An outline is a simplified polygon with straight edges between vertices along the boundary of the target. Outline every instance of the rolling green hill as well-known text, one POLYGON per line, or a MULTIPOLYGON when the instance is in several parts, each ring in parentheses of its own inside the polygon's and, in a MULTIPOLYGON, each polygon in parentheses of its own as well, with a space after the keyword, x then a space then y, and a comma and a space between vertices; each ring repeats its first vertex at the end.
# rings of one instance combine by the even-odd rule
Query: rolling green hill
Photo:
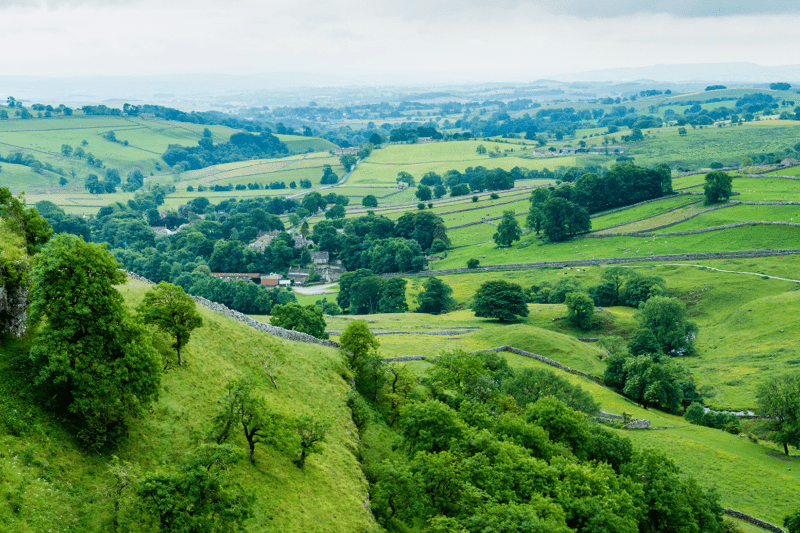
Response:
MULTIPOLYGON (((261 444, 256 449, 256 465, 252 465, 244 458, 232 467, 227 476, 254 496, 253 516, 247 523, 249 531, 347 532, 372 530, 371 519, 364 507, 367 487, 357 461, 357 433, 346 405, 349 386, 342 378, 343 365, 339 351, 314 345, 291 342, 258 332, 233 320, 199 307, 205 325, 195 331, 183 354, 186 360, 183 368, 171 363, 163 376, 159 400, 145 417, 133 423, 128 437, 113 454, 141 474, 162 467, 173 467, 194 447, 205 442, 227 382, 243 374, 252 378, 271 410, 291 418, 310 414, 332 422, 323 452, 309 458, 303 471, 292 463, 295 451, 280 451, 261 444), (259 357, 280 357, 276 389, 265 374, 259 357)), ((1 516, 8 531, 45 531, 55 526, 74 532, 109 531, 114 509, 111 471, 113 455, 84 455, 56 417, 39 409, 32 399, 35 391, 20 382, 13 365, 14 356, 24 356, 30 342, 29 338, 3 347, 0 405, 5 432, 0 439, 0 462, 3 474, 1 516)), ((129 307, 139 304, 147 285, 132 281, 120 288, 129 307)), ((122 513, 137 514, 132 488, 122 494, 122 513)), ((174 357, 167 341, 155 333, 157 344, 168 359, 174 357)), ((238 427, 232 437, 232 444, 243 451, 247 446, 238 427)))

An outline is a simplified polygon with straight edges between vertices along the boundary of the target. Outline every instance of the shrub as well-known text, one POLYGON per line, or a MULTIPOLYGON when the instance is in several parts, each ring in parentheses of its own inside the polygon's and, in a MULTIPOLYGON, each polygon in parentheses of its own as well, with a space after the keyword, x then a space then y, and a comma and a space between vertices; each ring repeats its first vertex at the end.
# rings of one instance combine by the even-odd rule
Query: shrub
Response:
POLYGON ((474 258, 467 260, 467 268, 472 269, 477 268, 479 265, 479 260, 474 258))

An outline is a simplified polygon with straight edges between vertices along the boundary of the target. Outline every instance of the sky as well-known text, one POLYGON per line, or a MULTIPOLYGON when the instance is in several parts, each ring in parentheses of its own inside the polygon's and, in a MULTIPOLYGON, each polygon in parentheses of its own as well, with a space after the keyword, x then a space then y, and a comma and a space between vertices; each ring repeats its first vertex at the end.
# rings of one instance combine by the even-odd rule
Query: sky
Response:
POLYGON ((465 81, 530 80, 559 74, 611 68, 684 63, 749 62, 768 66, 798 64, 795 28, 800 27, 800 2, 777 0, 480 0, 286 0, 279 2, 267 0, 1 0, 0 71, 3 75, 156 75, 186 73, 214 73, 246 75, 276 72, 293 72, 369 76, 449 77, 465 81))

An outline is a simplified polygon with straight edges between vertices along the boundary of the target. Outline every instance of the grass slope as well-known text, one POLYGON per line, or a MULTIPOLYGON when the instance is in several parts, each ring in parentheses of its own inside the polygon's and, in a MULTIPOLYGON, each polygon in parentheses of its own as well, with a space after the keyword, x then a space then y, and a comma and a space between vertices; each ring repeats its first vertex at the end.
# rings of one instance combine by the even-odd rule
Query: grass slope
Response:
MULTIPOLYGON (((185 367, 171 368, 163 376, 161 397, 144 418, 133 423, 129 437, 113 454, 145 471, 180 460, 185 452, 205 440, 227 380, 242 374, 252 376, 272 410, 294 417, 307 413, 328 418, 332 424, 323 453, 309 457, 304 471, 292 464, 293 455, 257 446, 255 466, 244 459, 230 469, 230 477, 255 495, 254 516, 249 522, 249 531, 363 531, 371 528, 371 520, 364 508, 367 487, 354 452, 358 446, 355 429, 345 404, 349 387, 339 375, 343 366, 338 351, 317 346, 289 342, 264 334, 200 307, 205 326, 195 331, 185 350, 185 367), (278 379, 280 390, 274 388, 261 368, 257 354, 284 356, 278 379)), ((112 503, 106 494, 111 455, 85 456, 55 420, 7 385, 0 387, 0 407, 6 427, 19 427, 19 419, 31 421, 19 437, 8 433, 0 437, 0 463, 3 474, 2 496, 14 505, 0 505, 0 520, 12 531, 108 531, 112 503)), ((129 306, 137 305, 147 287, 133 281, 120 288, 129 306)), ((8 354, 24 352, 27 346, 23 339, 4 351, 2 373, 10 373, 8 354)), ((239 428, 232 436, 232 444, 245 450, 246 444, 239 428)), ((158 345, 172 357, 168 342, 156 334, 158 345)))

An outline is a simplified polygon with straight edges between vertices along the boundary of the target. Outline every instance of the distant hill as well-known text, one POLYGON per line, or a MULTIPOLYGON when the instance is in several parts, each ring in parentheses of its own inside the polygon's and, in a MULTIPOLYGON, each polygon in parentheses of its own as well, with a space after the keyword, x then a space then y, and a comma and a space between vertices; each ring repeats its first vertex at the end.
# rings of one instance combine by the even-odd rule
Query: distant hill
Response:
POLYGON ((686 82, 697 81, 712 82, 767 83, 779 81, 800 81, 800 65, 772 66, 764 66, 752 63, 741 62, 739 63, 717 63, 675 64, 671 65, 663 64, 639 67, 593 70, 554 76, 555 79, 562 81, 628 82, 645 80, 671 82, 686 82))

